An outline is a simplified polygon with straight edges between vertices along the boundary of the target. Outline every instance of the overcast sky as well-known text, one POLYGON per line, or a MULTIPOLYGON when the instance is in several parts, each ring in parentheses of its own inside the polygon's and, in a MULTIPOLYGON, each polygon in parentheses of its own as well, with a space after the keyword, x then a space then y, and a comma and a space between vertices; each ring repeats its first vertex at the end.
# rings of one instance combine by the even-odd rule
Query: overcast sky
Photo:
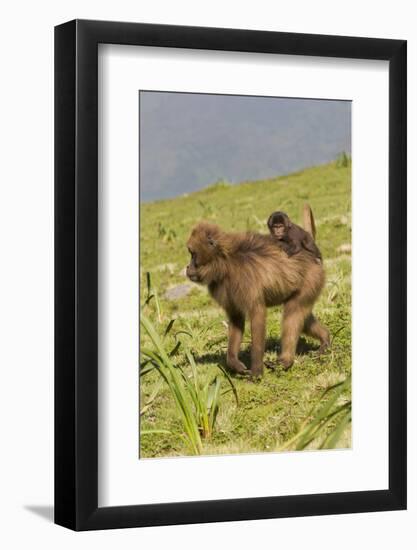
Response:
POLYGON ((234 183, 286 174, 307 167, 334 160, 340 152, 351 152, 351 102, 344 101, 274 98, 157 92, 140 92, 140 185, 142 202, 172 197, 200 189, 221 179, 234 183))

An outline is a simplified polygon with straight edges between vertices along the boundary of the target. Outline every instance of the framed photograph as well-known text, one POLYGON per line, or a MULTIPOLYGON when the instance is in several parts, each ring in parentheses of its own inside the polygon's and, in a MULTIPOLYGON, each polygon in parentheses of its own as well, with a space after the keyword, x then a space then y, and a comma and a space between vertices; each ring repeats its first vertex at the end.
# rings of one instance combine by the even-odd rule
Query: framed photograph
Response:
POLYGON ((76 530, 85 530, 406 509, 406 41, 395 40, 77 20, 55 27, 55 523, 76 530))

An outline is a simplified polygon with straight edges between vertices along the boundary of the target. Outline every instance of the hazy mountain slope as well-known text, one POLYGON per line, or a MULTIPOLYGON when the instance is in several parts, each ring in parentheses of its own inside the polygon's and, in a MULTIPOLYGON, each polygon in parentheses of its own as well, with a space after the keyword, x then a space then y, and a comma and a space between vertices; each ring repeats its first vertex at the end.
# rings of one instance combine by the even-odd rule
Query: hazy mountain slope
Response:
POLYGON ((261 179, 284 174, 310 166, 331 161, 342 151, 350 152, 350 102, 264 98, 147 92, 142 92, 140 98, 141 196, 144 201, 173 196, 199 189, 219 179, 237 182, 246 179, 261 179))

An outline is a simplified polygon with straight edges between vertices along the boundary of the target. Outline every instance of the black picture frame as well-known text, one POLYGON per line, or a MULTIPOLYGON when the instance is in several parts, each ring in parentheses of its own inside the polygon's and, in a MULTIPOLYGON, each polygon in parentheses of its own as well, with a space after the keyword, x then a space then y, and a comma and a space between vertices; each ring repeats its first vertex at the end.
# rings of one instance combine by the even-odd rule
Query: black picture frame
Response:
POLYGON ((394 40, 212 28, 206 28, 79 20, 74 20, 55 27, 55 523, 76 530, 85 530, 333 514, 406 509, 406 112, 406 40, 394 40), (385 60, 389 63, 389 488, 385 490, 269 497, 111 507, 98 507, 98 353, 97 346, 98 324, 98 150, 98 45, 103 43, 345 58, 385 60))

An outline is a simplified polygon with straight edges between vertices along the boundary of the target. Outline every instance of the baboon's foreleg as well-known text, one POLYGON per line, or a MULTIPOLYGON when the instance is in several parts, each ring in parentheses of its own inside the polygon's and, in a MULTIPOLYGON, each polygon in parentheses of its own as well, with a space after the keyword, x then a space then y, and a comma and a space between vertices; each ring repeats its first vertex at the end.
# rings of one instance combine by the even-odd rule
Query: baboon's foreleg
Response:
POLYGON ((245 320, 244 316, 240 314, 229 315, 228 336, 228 346, 226 363, 229 368, 234 371, 241 374, 248 373, 248 371, 243 363, 239 360, 238 356, 242 340, 244 330, 245 320))
POLYGON ((284 306, 282 324, 281 347, 281 354, 279 358, 279 361, 285 369, 291 367, 294 361, 295 354, 300 335, 303 329, 306 317, 310 314, 311 308, 304 305, 295 297, 287 302, 284 306))
POLYGON ((251 354, 251 375, 255 377, 261 376, 263 373, 263 360, 265 348, 266 318, 266 308, 262 305, 257 305, 251 313, 251 335, 252 339, 251 354))
POLYGON ((320 345, 319 352, 324 352, 330 345, 330 334, 327 328, 323 325, 315 318, 313 314, 309 314, 305 321, 303 330, 305 334, 314 338, 320 341, 320 345))

